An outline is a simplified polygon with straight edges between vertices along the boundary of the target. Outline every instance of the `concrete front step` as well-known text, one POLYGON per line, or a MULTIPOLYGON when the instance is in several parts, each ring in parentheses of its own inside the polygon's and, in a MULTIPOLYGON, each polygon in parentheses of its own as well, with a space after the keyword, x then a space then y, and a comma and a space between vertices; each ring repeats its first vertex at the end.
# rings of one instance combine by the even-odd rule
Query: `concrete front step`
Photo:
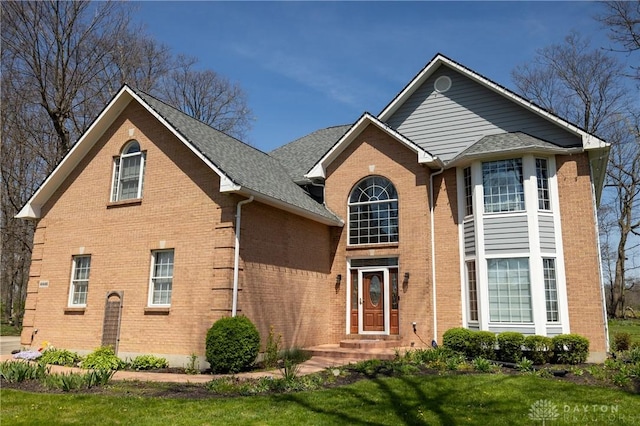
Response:
POLYGON ((379 349, 394 348, 398 346, 399 342, 396 340, 365 339, 359 339, 357 340, 349 339, 347 340, 342 340, 339 345, 341 348, 358 349, 379 349))
POLYGON ((359 360, 376 359, 380 359, 391 360, 395 358, 397 349, 388 347, 372 347, 350 348, 340 347, 340 344, 326 344, 313 347, 305 348, 305 350, 309 352, 314 356, 330 358, 359 360))

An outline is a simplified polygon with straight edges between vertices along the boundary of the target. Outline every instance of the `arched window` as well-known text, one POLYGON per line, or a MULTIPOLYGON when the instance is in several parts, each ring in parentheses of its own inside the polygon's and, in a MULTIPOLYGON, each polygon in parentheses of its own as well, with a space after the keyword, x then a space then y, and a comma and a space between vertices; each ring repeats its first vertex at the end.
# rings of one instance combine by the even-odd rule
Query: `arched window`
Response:
POLYGON ((119 157, 114 158, 113 180, 111 201, 113 202, 125 200, 142 198, 142 192, 144 173, 145 157, 137 141, 133 140, 124 145, 119 157))
POLYGON ((349 200, 349 244, 370 244, 398 242, 398 201, 397 192, 393 184, 386 178, 379 176, 370 176, 359 182, 352 191, 349 200))

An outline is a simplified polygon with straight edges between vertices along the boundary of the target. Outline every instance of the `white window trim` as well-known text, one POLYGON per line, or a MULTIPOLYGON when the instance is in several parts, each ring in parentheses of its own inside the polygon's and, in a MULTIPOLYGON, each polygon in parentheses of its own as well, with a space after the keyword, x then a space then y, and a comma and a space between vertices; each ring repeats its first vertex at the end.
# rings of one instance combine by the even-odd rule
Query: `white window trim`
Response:
POLYGON ((72 264, 69 295, 68 302, 68 307, 86 307, 88 303, 74 303, 74 296, 76 292, 76 286, 75 281, 81 281, 86 282, 87 288, 87 297, 88 299, 88 294, 90 278, 91 260, 91 255, 74 255, 72 258, 72 264), (76 271, 77 265, 77 260, 81 258, 89 258, 89 274, 87 278, 82 280, 75 280, 76 271))
POLYGON ((112 184, 110 198, 111 202, 116 202, 141 199, 143 187, 144 171, 146 164, 146 157, 145 153, 140 147, 140 151, 128 154, 124 153, 133 142, 137 143, 140 146, 140 143, 136 140, 130 140, 123 146, 121 154, 113 159, 112 176, 112 184), (136 197, 134 198, 120 199, 121 190, 121 174, 123 170, 123 159, 134 157, 136 156, 140 156, 140 165, 138 177, 138 185, 136 197), (118 164, 118 172, 116 177, 116 164, 118 164))
MULTIPOLYGON (((157 250, 152 250, 151 253, 149 281, 148 298, 147 307, 170 307, 172 303, 165 304, 153 303, 154 288, 154 272, 156 261, 156 253, 165 252, 174 252, 173 263, 175 269, 175 267, 175 249, 159 249, 157 250)), ((174 269, 174 273, 171 276, 171 300, 173 300, 173 286, 175 273, 174 269)))
POLYGON ((348 194, 347 203, 347 233, 346 237, 347 243, 347 247, 376 246, 398 245, 400 238, 400 206, 398 190, 392 180, 382 175, 377 175, 369 175, 361 179, 353 186, 348 194), (390 203, 394 201, 397 203, 398 223, 398 233, 397 237, 398 241, 394 241, 371 243, 372 242, 362 243, 358 242, 354 243, 351 242, 351 208, 357 206, 390 203), (396 199, 390 199, 365 202, 356 202, 352 203, 350 200, 354 190, 365 180, 373 177, 379 177, 387 180, 394 188, 396 192, 396 199))

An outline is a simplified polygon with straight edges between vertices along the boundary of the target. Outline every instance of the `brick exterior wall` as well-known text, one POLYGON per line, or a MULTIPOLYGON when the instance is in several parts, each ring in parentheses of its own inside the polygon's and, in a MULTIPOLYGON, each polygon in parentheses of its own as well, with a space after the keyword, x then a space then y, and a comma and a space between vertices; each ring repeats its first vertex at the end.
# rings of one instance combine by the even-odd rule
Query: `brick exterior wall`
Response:
POLYGON ((565 264, 570 327, 572 333, 577 333, 589 339, 591 352, 605 353, 606 349, 604 318, 600 282, 599 255, 596 242, 598 238, 595 225, 589 163, 587 153, 570 156, 557 156, 557 177, 560 205, 565 264))
POLYGON ((348 237, 348 225, 334 235, 335 255, 332 262, 331 277, 342 274, 343 280, 335 299, 332 327, 332 339, 336 340, 345 336, 346 330, 346 305, 348 286, 347 258, 386 257, 399 257, 400 292, 399 311, 399 334, 404 345, 422 345, 418 336, 429 343, 433 332, 432 323, 432 306, 429 207, 428 203, 429 169, 417 163, 417 154, 371 124, 328 166, 325 191, 327 206, 342 218, 348 218, 348 199, 352 188, 369 175, 379 175, 385 177, 393 183, 398 193, 399 211, 399 243, 349 247, 347 243, 348 237), (401 282, 405 272, 410 272, 410 278, 405 290, 401 282), (412 322, 417 322, 418 337, 413 332, 412 322))
POLYGON ((229 287, 228 265, 229 257, 216 255, 234 234, 229 229, 237 197, 218 193, 219 178, 141 106, 134 102, 126 108, 43 208, 35 239, 38 247, 31 271, 24 327, 21 344, 30 345, 33 329, 38 329, 33 342, 35 347, 45 340, 58 347, 84 352, 100 347, 106 295, 111 290, 123 291, 119 353, 199 354, 204 352, 204 335, 223 308, 230 305, 229 291, 215 289, 229 287), (119 154, 124 144, 135 138, 146 153, 143 201, 115 206, 109 203, 114 156, 119 154), (152 249, 173 248, 175 253, 172 305, 167 315, 146 313, 152 249), (91 267, 87 305, 83 312, 67 312, 73 255, 91 254, 91 267), (39 280, 49 280, 48 288, 38 288, 39 280))

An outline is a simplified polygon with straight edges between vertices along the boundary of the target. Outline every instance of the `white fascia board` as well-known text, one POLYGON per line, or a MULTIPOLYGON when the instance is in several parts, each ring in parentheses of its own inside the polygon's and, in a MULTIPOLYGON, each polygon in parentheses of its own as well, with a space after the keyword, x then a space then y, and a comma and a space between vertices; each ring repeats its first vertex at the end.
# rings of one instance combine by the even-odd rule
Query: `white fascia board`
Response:
POLYGON ((22 219, 29 219, 34 220, 40 218, 41 208, 59 187, 95 144, 120 113, 124 110, 131 100, 131 91, 127 86, 123 86, 123 88, 116 94, 112 100, 103 110, 65 156, 52 172, 39 187, 15 217, 22 219))
POLYGON ((159 121, 175 136, 199 158, 220 177, 220 192, 238 191, 241 187, 238 185, 217 166, 213 163, 198 150, 179 132, 159 114, 142 99, 135 92, 131 91, 131 95, 135 99, 151 114, 159 121))
POLYGON ((417 161, 421 164, 436 165, 439 160, 434 157, 418 145, 385 124, 375 117, 368 113, 364 113, 352 127, 341 138, 316 164, 308 173, 303 176, 309 179, 319 178, 324 179, 326 176, 326 168, 345 148, 371 123, 410 149, 417 153, 417 161))
POLYGON ((331 226, 337 226, 341 227, 344 226, 344 221, 339 219, 333 219, 317 214, 305 209, 285 202, 281 200, 255 191, 245 187, 239 187, 239 189, 234 191, 228 191, 249 197, 253 196, 255 200, 271 206, 320 223, 331 226))
POLYGON ((441 55, 437 55, 403 90, 379 115, 378 117, 382 122, 386 122, 393 114, 423 83, 426 79, 430 76, 443 64, 459 72, 474 81, 512 101, 530 111, 540 116, 574 134, 582 138, 583 148, 588 149, 595 147, 601 147, 608 144, 606 142, 534 104, 502 86, 471 70, 441 55))

